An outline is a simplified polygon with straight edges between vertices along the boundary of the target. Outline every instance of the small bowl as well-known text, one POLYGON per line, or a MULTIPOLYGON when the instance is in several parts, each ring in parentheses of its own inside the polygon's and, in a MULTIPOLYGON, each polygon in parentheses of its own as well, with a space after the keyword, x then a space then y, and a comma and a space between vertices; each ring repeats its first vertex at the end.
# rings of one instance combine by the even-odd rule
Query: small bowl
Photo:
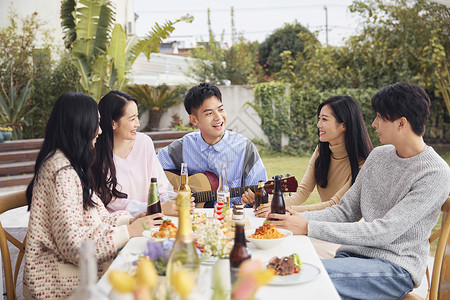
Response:
POLYGON ((280 232, 286 236, 282 238, 270 239, 255 239, 247 237, 255 232, 255 230, 250 230, 245 232, 246 238, 249 241, 257 247, 264 250, 273 248, 277 246, 282 243, 282 242, 294 234, 291 231, 283 229, 276 229, 280 232))

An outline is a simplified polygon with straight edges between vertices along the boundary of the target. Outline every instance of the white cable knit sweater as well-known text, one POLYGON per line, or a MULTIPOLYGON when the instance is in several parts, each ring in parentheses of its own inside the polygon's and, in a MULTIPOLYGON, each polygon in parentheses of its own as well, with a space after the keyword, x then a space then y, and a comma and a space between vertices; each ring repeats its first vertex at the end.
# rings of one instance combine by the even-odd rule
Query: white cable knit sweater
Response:
POLYGON ((431 147, 427 147, 419 154, 410 158, 400 158, 396 153, 395 147, 391 145, 385 145, 374 149, 365 162, 355 182, 342 199, 340 203, 321 211, 307 212, 301 214, 308 222, 308 236, 344 245, 337 251, 345 251, 369 257, 384 259, 402 267, 409 272, 416 286, 418 286, 425 272, 429 247, 428 238, 439 217, 440 209, 450 192, 450 169, 448 165, 431 147), (361 218, 365 219, 359 222, 361 218))

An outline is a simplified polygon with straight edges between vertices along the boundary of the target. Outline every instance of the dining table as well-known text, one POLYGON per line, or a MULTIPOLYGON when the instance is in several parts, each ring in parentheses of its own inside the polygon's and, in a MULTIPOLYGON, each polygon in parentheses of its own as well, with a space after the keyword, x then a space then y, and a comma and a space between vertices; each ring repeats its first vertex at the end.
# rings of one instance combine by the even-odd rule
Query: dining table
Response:
MULTIPOLYGON (((248 249, 251 253, 252 259, 258 259, 265 263, 275 256, 281 257, 290 255, 293 253, 298 253, 306 271, 306 266, 313 271, 306 280, 283 280, 282 276, 275 276, 282 279, 261 287, 255 293, 255 298, 260 300, 279 299, 287 300, 290 299, 322 299, 331 300, 340 298, 317 253, 308 237, 303 235, 293 235, 283 240, 284 241, 272 248, 264 250, 257 248, 254 244, 247 242, 248 249)), ((124 247, 118 254, 109 267, 97 283, 97 288, 104 299, 108 299, 112 288, 108 280, 108 273, 112 270, 118 270, 127 271, 134 267, 134 263, 147 247, 148 238, 143 236, 131 238, 124 247)), ((211 299, 213 294, 213 265, 202 263, 200 266, 199 276, 195 287, 191 295, 191 299, 202 300, 211 299)), ((266 219, 256 217, 252 208, 245 208, 244 213, 246 221, 246 230, 254 230, 263 224, 266 219)), ((213 217, 214 211, 210 208, 208 209, 204 208, 200 209, 196 208, 196 210, 206 213, 207 217, 213 217)), ((178 221, 177 217, 165 217, 170 219, 177 225, 178 221)))

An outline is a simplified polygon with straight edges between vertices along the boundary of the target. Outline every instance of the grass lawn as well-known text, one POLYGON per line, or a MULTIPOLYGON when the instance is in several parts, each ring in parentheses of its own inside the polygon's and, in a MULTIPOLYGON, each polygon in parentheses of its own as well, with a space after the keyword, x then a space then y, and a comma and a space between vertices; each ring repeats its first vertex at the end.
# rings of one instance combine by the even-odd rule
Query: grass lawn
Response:
MULTIPOLYGON (((273 176, 282 174, 283 176, 288 173, 293 176, 295 176, 298 182, 300 182, 308 166, 310 157, 296 157, 284 155, 263 155, 262 159, 266 168, 269 180, 273 176)), ((321 200, 315 188, 314 190, 308 199, 304 204, 310 204, 317 203, 321 200)), ((450 153, 447 148, 445 151, 440 151, 440 149, 436 149, 441 156, 448 162, 450 157, 450 153)), ((431 246, 430 253, 433 257, 437 244, 437 240, 431 246)), ((442 213, 441 217, 436 225, 433 230, 433 232, 437 230, 441 227, 441 223, 442 213)))

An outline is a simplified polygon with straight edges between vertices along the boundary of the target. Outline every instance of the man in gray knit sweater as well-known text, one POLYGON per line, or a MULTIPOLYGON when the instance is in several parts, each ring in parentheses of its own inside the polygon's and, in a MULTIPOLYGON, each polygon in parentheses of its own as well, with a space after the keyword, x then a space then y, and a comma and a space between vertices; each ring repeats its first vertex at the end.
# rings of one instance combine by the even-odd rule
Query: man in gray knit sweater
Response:
POLYGON ((335 243, 342 244, 334 258, 322 260, 324 265, 341 297, 345 299, 402 299, 415 287, 419 285, 425 273, 429 248, 428 238, 439 217, 440 209, 450 192, 450 167, 433 149, 424 143, 423 138, 425 123, 429 115, 430 100, 426 93, 419 86, 406 83, 397 83, 380 89, 372 99, 372 106, 377 115, 372 124, 378 134, 381 143, 386 144, 373 150, 362 167, 354 184, 344 196, 339 204, 320 211, 298 213, 288 210, 285 215, 273 214, 269 216, 280 220, 272 222, 281 228, 288 228, 296 234, 304 234, 311 237, 335 243))

